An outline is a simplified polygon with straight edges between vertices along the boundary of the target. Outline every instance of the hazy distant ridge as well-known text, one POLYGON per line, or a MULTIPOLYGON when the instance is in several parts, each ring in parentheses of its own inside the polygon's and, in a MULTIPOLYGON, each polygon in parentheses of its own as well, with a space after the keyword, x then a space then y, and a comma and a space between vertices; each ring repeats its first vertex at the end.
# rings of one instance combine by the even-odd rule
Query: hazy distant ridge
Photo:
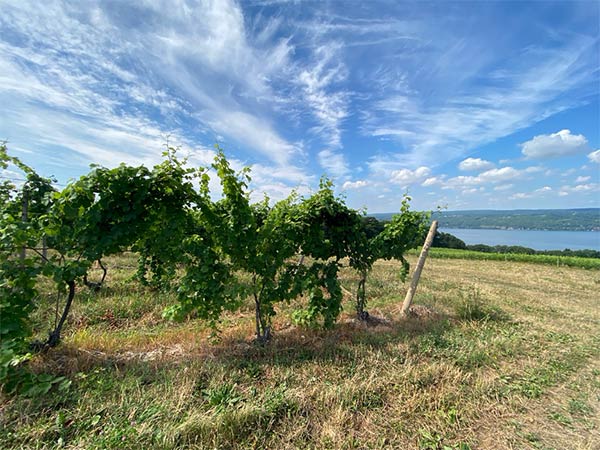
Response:
MULTIPOLYGON (((521 210, 481 210, 445 211, 433 213, 433 218, 439 220, 441 228, 491 229, 511 229, 544 230, 587 231, 600 231, 600 208, 587 208, 583 209, 521 210)), ((382 220, 388 220, 394 213, 376 213, 370 215, 382 220)))

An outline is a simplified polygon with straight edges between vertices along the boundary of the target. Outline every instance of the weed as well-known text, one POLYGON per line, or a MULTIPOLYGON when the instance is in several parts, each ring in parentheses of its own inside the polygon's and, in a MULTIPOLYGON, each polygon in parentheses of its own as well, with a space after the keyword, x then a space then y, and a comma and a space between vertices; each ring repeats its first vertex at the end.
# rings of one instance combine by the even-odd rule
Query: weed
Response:
POLYGON ((572 423, 571 419, 560 412, 552 412, 548 414, 549 418, 564 426, 570 427, 572 423))
POLYGON ((440 434, 436 432, 432 432, 425 430, 420 430, 419 449, 426 450, 471 450, 471 446, 469 444, 462 442, 454 444, 448 444, 444 443, 444 438, 440 434))
POLYGON ((228 384, 224 384, 213 388, 208 388, 203 390, 202 393, 209 406, 215 408, 215 410, 219 412, 236 405, 244 399, 239 393, 236 385, 228 384))
POLYGON ((569 412, 574 415, 584 416, 592 413, 593 409, 586 401, 580 398, 576 399, 574 398, 569 400, 568 407, 569 412))
POLYGON ((239 365, 241 372, 251 379, 258 379, 262 377, 263 373, 263 369, 260 365, 250 359, 249 361, 241 361, 239 365))
POLYGON ((455 308, 455 314, 459 319, 469 321, 504 321, 508 320, 507 315, 498 308, 486 304, 479 290, 474 288, 465 293, 461 293, 461 298, 458 304, 455 308))

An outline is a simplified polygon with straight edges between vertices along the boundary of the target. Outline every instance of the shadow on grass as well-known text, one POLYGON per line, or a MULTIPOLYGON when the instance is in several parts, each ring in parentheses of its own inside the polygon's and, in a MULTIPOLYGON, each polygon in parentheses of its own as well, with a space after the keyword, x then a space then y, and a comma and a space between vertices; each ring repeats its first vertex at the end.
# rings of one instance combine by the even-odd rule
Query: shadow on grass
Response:
POLYGON ((217 342, 204 341, 205 345, 186 348, 182 346, 173 345, 165 347, 158 344, 156 349, 143 352, 128 351, 113 353, 78 348, 68 344, 62 344, 48 353, 39 357, 37 370, 63 375, 72 375, 79 372, 87 372, 99 367, 125 370, 146 367, 158 369, 207 362, 230 368, 243 368, 249 365, 295 367, 311 362, 346 364, 371 351, 380 351, 397 357, 400 350, 397 344, 412 346, 424 336, 439 337, 455 326, 456 322, 446 315, 438 313, 424 314, 420 312, 407 318, 393 319, 378 319, 371 325, 356 321, 348 316, 342 316, 333 329, 328 330, 294 327, 276 328, 273 339, 265 345, 258 344, 253 338, 237 329, 225 332, 217 342))
POLYGON ((399 311, 372 311, 374 319, 367 323, 356 321, 353 316, 344 313, 333 329, 328 330, 280 325, 275 326, 273 339, 265 345, 258 344, 250 333, 249 320, 223 331, 217 341, 210 342, 206 328, 193 329, 174 333, 177 339, 167 338, 161 341, 161 334, 157 335, 151 347, 143 346, 141 350, 114 351, 86 350, 65 343, 45 355, 40 355, 33 369, 53 374, 70 376, 80 372, 84 373, 100 368, 138 372, 166 370, 204 365, 222 369, 246 372, 255 370, 259 372, 268 367, 293 368, 312 363, 327 364, 341 367, 355 364, 375 351, 386 357, 403 360, 408 356, 420 355, 424 357, 449 358, 461 367, 469 369, 486 365, 489 361, 486 348, 477 348, 477 340, 487 339, 497 327, 510 326, 511 320, 508 314, 499 308, 488 305, 478 291, 464 293, 452 307, 454 312, 450 315, 416 304, 408 317, 400 317, 399 311), (475 324, 466 335, 459 330, 466 324, 475 324))

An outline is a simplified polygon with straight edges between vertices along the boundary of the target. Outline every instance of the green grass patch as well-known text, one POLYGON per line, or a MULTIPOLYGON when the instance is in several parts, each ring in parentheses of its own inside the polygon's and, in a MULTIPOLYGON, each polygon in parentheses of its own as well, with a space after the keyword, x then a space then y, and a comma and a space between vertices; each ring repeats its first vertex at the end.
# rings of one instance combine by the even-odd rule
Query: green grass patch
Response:
MULTIPOLYGON (((415 449, 536 448, 585 448, 598 432, 598 401, 600 340, 593 331, 600 323, 595 272, 561 268, 562 278, 554 276, 555 268, 536 265, 433 259, 427 263, 414 301, 432 314, 401 319, 399 309, 407 287, 398 280, 399 265, 393 261, 376 264, 367 289, 373 314, 384 319, 378 326, 356 323, 351 295, 347 296, 342 317, 332 330, 296 327, 289 320, 294 304, 282 307, 275 319, 273 340, 266 346, 253 344, 252 308, 224 317, 220 339, 210 340, 206 324, 194 319, 177 324, 164 320, 159 312, 175 299, 168 295, 126 282, 131 273, 123 269, 111 270, 111 259, 106 289, 96 293, 83 290, 76 299, 63 345, 31 360, 33 369, 72 381, 69 390, 51 386, 46 393, 30 397, 2 397, 0 413, 0 449, 40 448, 207 449, 304 448, 308 449, 399 448, 415 449), (565 282, 578 288, 569 298, 565 297, 565 282)), ((52 296, 46 296, 36 326, 43 331, 46 320, 52 319, 52 296)), ((342 277, 345 288, 352 290, 357 276, 345 268, 342 277)), ((119 265, 132 265, 130 259, 120 256, 119 265)))
MULTIPOLYGON (((490 253, 456 249, 440 248, 431 248, 429 255, 434 258, 458 259, 477 260, 501 261, 512 262, 521 262, 559 266, 575 267, 589 269, 600 269, 600 259, 596 258, 587 258, 568 256, 536 255, 504 253, 490 253)), ((411 250, 412 254, 418 254, 418 250, 411 250)))

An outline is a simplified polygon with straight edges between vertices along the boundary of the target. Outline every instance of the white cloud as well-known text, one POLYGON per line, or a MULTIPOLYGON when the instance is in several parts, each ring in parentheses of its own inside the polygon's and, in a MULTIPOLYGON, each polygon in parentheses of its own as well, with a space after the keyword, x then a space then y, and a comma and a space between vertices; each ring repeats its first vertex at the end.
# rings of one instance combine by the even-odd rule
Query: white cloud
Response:
POLYGON ((504 191, 509 190, 514 187, 514 184, 504 184, 494 187, 495 192, 496 191, 504 191))
MULTIPOLYGON (((166 136, 192 151, 194 163, 203 164, 215 154, 208 147, 217 139, 238 165, 253 164, 253 190, 267 189, 280 196, 294 184, 306 188, 317 181, 312 166, 316 160, 327 173, 356 188, 364 181, 384 193, 390 179, 404 186, 414 183, 469 191, 487 183, 499 187, 535 172, 510 168, 494 169, 493 163, 480 158, 467 158, 460 164, 468 177, 433 176, 431 167, 466 158, 466 152, 580 103, 596 91, 597 68, 589 61, 595 61, 598 40, 584 29, 576 34, 557 29, 558 39, 545 46, 542 36, 510 60, 512 44, 522 42, 520 33, 509 33, 501 46, 489 40, 488 26, 496 22, 479 23, 474 29, 461 26, 471 19, 451 10, 452 21, 427 12, 385 17, 366 17, 368 8, 354 9, 335 2, 325 8, 317 3, 302 4, 302 15, 298 1, 289 3, 280 10, 234 0, 156 0, 140 2, 87 2, 85 7, 62 0, 44 3, 44 7, 15 0, 4 2, 0 19, 0 102, 3 106, 0 134, 18 148, 34 149, 32 157, 72 175, 94 160, 110 166, 119 162, 152 164, 158 160, 166 136), (343 148, 346 126, 353 133, 378 137, 364 143, 363 162, 356 148, 343 148), (357 173, 354 163, 370 169, 371 173, 357 173), (298 16, 312 22, 297 26, 298 16), (491 74, 489 67, 508 68, 491 74)), ((375 189, 362 189, 370 203, 375 189)), ((591 152, 589 160, 600 162, 600 154, 591 152)))
POLYGON ((524 169, 524 172, 529 174, 542 172, 543 170, 545 173, 545 170, 543 166, 531 166, 524 169))
POLYGON ((590 180, 592 178, 589 176, 580 176, 576 178, 575 182, 578 183, 584 183, 590 180))
POLYGON ((516 193, 509 197, 509 199, 527 199, 531 198, 540 197, 549 192, 551 192, 554 190, 549 186, 544 186, 544 187, 534 190, 533 192, 527 193, 519 192, 521 193, 516 193))
POLYGON ((422 166, 414 170, 407 169, 403 169, 397 170, 392 172, 390 182, 404 186, 406 186, 422 182, 429 177, 431 171, 428 167, 422 166))
POLYGON ((15 167, 11 164, 9 164, 10 169, 14 168, 16 170, 4 169, 0 169, 0 184, 6 181, 10 181, 17 189, 21 189, 22 185, 26 180, 26 175, 22 173, 19 169, 15 167))
POLYGON ((495 183, 509 180, 517 178, 521 176, 523 172, 519 170, 509 166, 497 169, 491 169, 487 171, 483 172, 476 177, 483 183, 487 183, 488 182, 495 183))
POLYGON ((281 181, 285 181, 293 186, 308 185, 312 184, 317 178, 316 176, 309 175, 301 168, 292 165, 282 166, 272 166, 260 164, 253 164, 251 167, 251 175, 252 181, 262 184, 274 179, 281 181))
POLYGON ((483 170, 490 169, 495 166, 492 162, 478 158, 467 158, 459 163, 459 169, 463 171, 478 171, 483 170))
POLYGON ((346 76, 347 70, 343 64, 336 61, 336 56, 339 46, 333 45, 319 46, 315 52, 315 58, 318 62, 312 67, 307 67, 299 73, 297 81, 303 88, 305 97, 319 123, 313 130, 324 136, 331 147, 336 148, 341 145, 341 123, 347 115, 347 95, 343 90, 332 91, 332 86, 344 80, 346 76))
MULTIPOLYGON (((472 82, 480 79, 486 65, 496 58, 471 39, 450 39, 446 42, 434 39, 429 49, 432 60, 419 58, 415 74, 407 80, 409 87, 395 92, 383 91, 380 100, 364 113, 365 119, 364 133, 373 136, 387 136, 400 142, 406 151, 395 155, 399 163, 411 166, 430 165, 462 156, 467 149, 496 140, 559 112, 585 102, 587 97, 596 91, 596 68, 593 63, 597 49, 597 40, 594 36, 574 35, 560 46, 550 48, 527 48, 527 57, 504 61, 508 68, 502 75, 495 78, 488 72, 490 83, 484 84, 472 82), (424 89, 428 86, 436 85, 435 98, 424 96, 424 89), (443 84, 436 84, 443 77, 443 84)), ((440 37, 446 30, 442 27, 435 32, 440 37)))
POLYGON ((288 197, 293 191, 300 195, 305 195, 310 194, 311 190, 308 186, 304 185, 293 187, 281 182, 275 181, 262 184, 251 183, 250 187, 252 188, 251 196, 251 200, 257 202, 264 199, 264 194, 267 194, 272 203, 282 200, 288 197))
POLYGON ((342 189, 359 189, 365 187, 369 185, 369 182, 365 180, 358 180, 354 182, 348 181, 347 181, 343 184, 342 189))
POLYGON ((589 160, 593 162, 598 163, 600 164, 600 149, 599 149, 592 152, 587 155, 589 160))
POLYGON ((325 149, 318 153, 318 159, 319 163, 327 172, 327 174, 337 178, 345 176, 349 173, 349 169, 348 164, 343 154, 339 152, 335 152, 329 149, 325 149))
POLYGON ((272 161, 282 166, 289 164, 293 156, 301 152, 299 145, 287 141, 278 134, 267 120, 259 118, 251 114, 245 112, 232 110, 226 111, 215 111, 215 115, 211 118, 206 118, 205 122, 210 124, 215 129, 222 130, 237 141, 246 143, 261 153, 272 161))
POLYGON ((577 185, 572 188, 572 191, 576 192, 597 191, 600 186, 599 184, 595 183, 591 183, 587 184, 583 184, 577 185))
MULTIPOLYGON (((273 91, 272 82, 288 76, 293 69, 289 57, 293 50, 288 40, 252 41, 240 6, 233 1, 216 1, 191 5, 184 2, 176 4, 154 3, 109 5, 101 2, 81 9, 65 3, 50 3, 41 8, 32 8, 19 1, 3 9, 2 34, 8 30, 28 38, 28 46, 15 45, 9 40, 0 40, 0 61, 3 68, 0 83, 7 118, 14 118, 14 123, 6 123, 9 130, 18 123, 18 114, 29 116, 33 123, 38 116, 50 119, 47 124, 38 124, 19 137, 20 146, 30 146, 35 142, 67 146, 60 138, 71 125, 82 134, 87 127, 97 131, 101 139, 84 143, 100 150, 99 156, 114 149, 134 155, 136 151, 147 152, 153 147, 143 147, 139 138, 134 146, 121 146, 123 136, 113 134, 120 121, 145 121, 149 130, 154 129, 163 135, 179 135, 197 143, 196 132, 204 135, 203 141, 212 142, 218 134, 232 139, 278 165, 285 165, 302 152, 300 144, 286 139, 275 128, 273 119, 258 104, 267 101, 273 107, 288 100, 273 91), (64 115, 64 121, 51 120, 50 109, 64 115), (142 16, 145 20, 132 20, 132 16, 142 16)), ((276 26, 274 18, 261 26, 270 31, 276 26)), ((71 151, 82 153, 82 147, 68 147, 71 151)), ((99 161, 94 156, 86 162, 99 161)), ((133 133, 128 142, 136 141, 133 133)))
POLYGON ((441 177, 430 177, 426 179, 425 180, 421 185, 425 187, 432 186, 437 184, 441 184, 443 181, 444 176, 439 176, 441 177))
POLYGON ((585 183, 587 184, 569 185, 565 185, 561 187, 561 191, 567 193, 575 193, 582 194, 587 193, 596 192, 600 191, 600 183, 585 183))
POLYGON ((587 152, 590 148, 587 144, 587 139, 582 135, 573 135, 570 130, 565 129, 558 132, 547 135, 540 135, 536 136, 531 140, 521 144, 522 154, 528 159, 549 159, 578 154, 587 152))
MULTIPOLYGON (((54 148, 54 154, 61 155, 57 158, 49 155, 44 157, 45 162, 61 167, 85 167, 91 162, 113 167, 122 162, 134 165, 144 164, 150 166, 160 161, 168 131, 145 119, 129 116, 118 116, 114 114, 106 114, 102 117, 80 117, 61 110, 53 110, 40 106, 32 107, 27 103, 13 101, 10 107, 16 121, 7 136, 11 142, 16 141, 21 147, 37 149, 47 147, 54 148), (25 136, 27 141, 22 143, 25 136)), ((193 144, 177 133, 171 133, 170 142, 175 145, 183 145, 187 148, 201 147, 193 144)), ((211 159, 210 153, 200 149, 195 152, 196 159, 207 160, 205 153, 211 159)), ((6 97, 0 94, 0 101, 4 101, 6 97)))
POLYGON ((442 187, 444 189, 464 189, 465 187, 478 186, 486 184, 490 184, 505 183, 512 180, 527 178, 529 175, 544 170, 540 167, 536 166, 531 166, 524 169, 516 169, 508 165, 507 167, 492 169, 485 171, 476 176, 457 176, 444 181, 442 187))

